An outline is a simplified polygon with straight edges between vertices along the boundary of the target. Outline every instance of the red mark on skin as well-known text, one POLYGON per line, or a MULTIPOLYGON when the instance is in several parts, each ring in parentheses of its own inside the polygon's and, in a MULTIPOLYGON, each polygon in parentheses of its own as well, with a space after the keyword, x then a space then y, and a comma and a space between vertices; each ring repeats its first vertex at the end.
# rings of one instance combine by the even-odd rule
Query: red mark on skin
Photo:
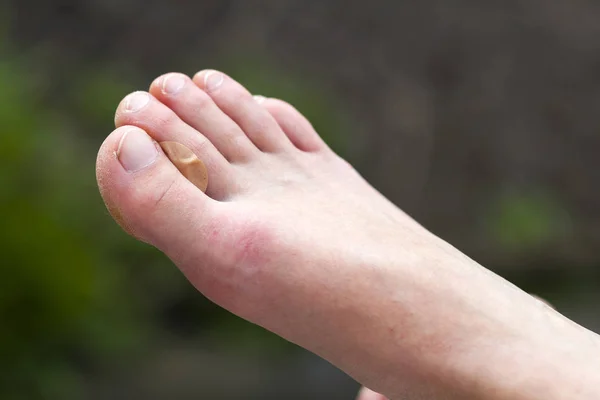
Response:
POLYGON ((237 236, 233 243, 234 262, 238 267, 254 269, 264 264, 268 261, 268 257, 273 245, 273 237, 268 229, 260 225, 251 224, 244 227, 234 235, 237 236))
POLYGON ((241 221, 237 219, 216 219, 206 226, 201 253, 192 263, 193 267, 186 271, 186 275, 205 295, 231 311, 241 314, 247 313, 249 305, 248 299, 256 298, 262 291, 263 273, 273 253, 277 250, 274 246, 274 235, 272 229, 264 222, 253 220, 241 221))
POLYGON ((271 229, 267 227, 264 223, 258 221, 236 222, 231 224, 226 221, 221 221, 221 223, 210 226, 207 233, 207 245, 206 250, 212 254, 213 259, 223 268, 228 269, 233 273, 245 274, 260 267, 267 262, 273 252, 274 240, 274 235, 271 229))
POLYGON ((211 266, 203 269, 203 273, 197 279, 202 291, 205 295, 236 314, 244 316, 253 315, 256 311, 258 305, 252 304, 264 294, 265 276, 271 265, 271 257, 277 250, 272 229, 266 227, 264 223, 255 221, 242 222, 236 221, 230 224, 222 220, 220 225, 213 225, 206 231, 207 243, 206 251, 211 254, 209 262, 211 266))

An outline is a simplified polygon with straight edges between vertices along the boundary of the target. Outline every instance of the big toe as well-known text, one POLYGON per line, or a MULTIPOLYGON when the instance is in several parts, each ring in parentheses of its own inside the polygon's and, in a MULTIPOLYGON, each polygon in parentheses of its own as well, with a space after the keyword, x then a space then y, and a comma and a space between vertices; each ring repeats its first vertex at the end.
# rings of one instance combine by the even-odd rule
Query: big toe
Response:
POLYGON ((115 130, 104 142, 99 152, 97 160, 97 179, 101 194, 113 218, 129 233, 137 238, 153 245, 166 252, 169 256, 187 254, 189 249, 198 245, 198 235, 205 231, 204 227, 211 221, 210 216, 216 202, 211 199, 181 174, 153 139, 142 129, 131 126, 124 126, 115 130))

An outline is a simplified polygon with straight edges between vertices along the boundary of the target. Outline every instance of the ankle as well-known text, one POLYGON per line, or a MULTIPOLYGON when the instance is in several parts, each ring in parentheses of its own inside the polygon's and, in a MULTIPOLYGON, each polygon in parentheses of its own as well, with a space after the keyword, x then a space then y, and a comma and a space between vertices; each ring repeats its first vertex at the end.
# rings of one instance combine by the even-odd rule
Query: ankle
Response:
POLYGON ((360 283, 362 289, 353 288, 352 292, 365 294, 351 299, 352 306, 345 307, 343 315, 330 320, 336 322, 337 334, 324 335, 330 342, 322 345, 320 354, 345 370, 364 384, 392 398, 402 398, 419 395, 425 398, 472 399, 552 399, 567 398, 600 399, 600 341, 597 336, 573 323, 514 286, 472 262, 456 259, 454 265, 434 266, 428 269, 388 270, 382 275, 380 270, 360 283))

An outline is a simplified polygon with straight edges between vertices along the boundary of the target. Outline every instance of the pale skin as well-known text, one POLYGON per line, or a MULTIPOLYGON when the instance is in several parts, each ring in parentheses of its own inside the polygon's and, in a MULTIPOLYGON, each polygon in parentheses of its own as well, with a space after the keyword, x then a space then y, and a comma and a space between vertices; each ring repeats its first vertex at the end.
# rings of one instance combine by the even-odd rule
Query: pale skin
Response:
POLYGON ((220 306, 323 357, 371 389, 360 390, 359 400, 411 399, 600 399, 600 338, 489 271, 423 228, 369 185, 349 164, 332 152, 297 109, 280 100, 252 96, 242 85, 220 72, 208 70, 191 77, 171 73, 154 80, 149 91, 133 93, 120 102, 116 115, 116 130, 110 134, 98 152, 97 176, 101 194, 115 219, 131 235, 160 249, 174 262, 197 289, 220 306), (156 142, 176 141, 190 148, 206 165, 209 181, 206 194, 181 175, 156 142))

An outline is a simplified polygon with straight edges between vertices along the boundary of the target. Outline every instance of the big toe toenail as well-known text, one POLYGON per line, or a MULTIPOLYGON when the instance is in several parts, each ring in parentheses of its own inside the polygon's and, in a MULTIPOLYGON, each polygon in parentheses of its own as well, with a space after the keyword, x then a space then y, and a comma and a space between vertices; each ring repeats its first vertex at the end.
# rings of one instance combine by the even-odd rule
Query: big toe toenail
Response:
POLYGON ((136 172, 152 164, 157 159, 158 151, 155 144, 149 136, 144 132, 138 129, 132 129, 124 134, 117 150, 117 157, 124 168, 129 172, 136 172))

